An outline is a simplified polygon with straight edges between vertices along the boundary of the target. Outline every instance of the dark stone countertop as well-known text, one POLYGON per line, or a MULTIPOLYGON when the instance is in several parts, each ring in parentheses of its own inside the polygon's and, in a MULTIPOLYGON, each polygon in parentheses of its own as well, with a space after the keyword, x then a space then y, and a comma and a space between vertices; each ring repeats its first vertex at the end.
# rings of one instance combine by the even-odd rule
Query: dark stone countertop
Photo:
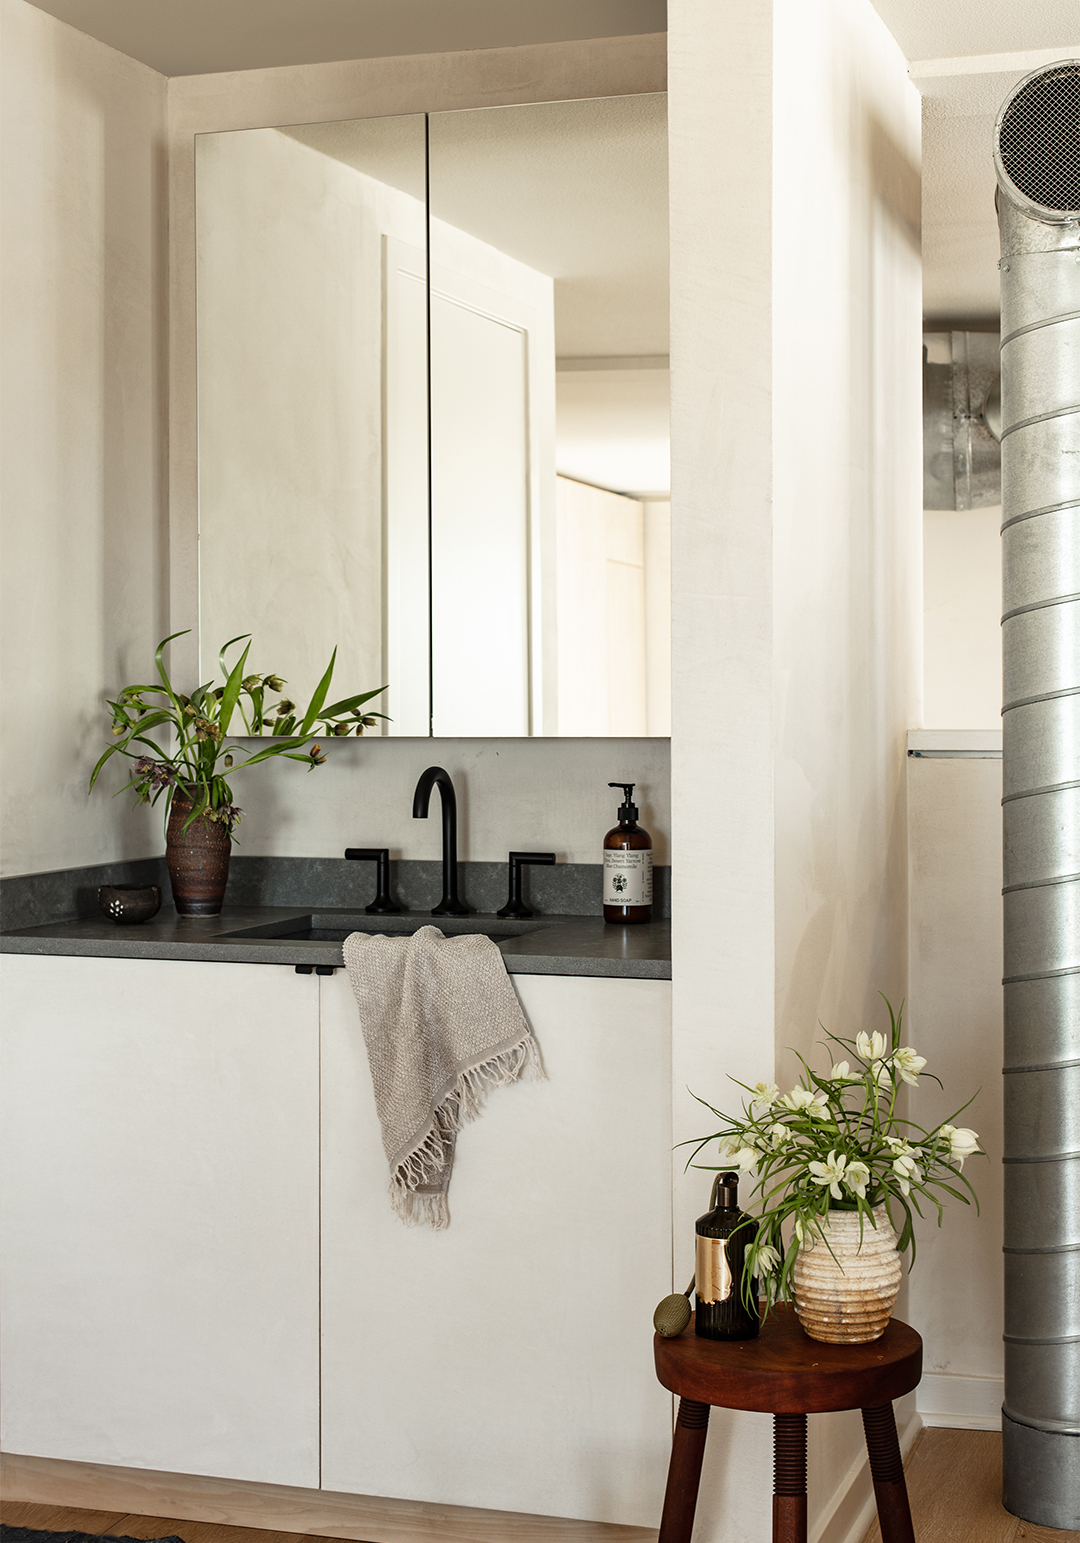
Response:
POLYGON ((0 937, 0 953, 207 961, 343 967, 341 941, 287 936, 303 930, 368 931, 389 934, 414 931, 419 925, 434 924, 447 935, 464 931, 495 934, 509 973, 656 979, 671 979, 670 921, 625 927, 607 924, 598 916, 540 914, 529 920, 507 920, 481 912, 460 921, 410 910, 394 916, 374 917, 342 907, 286 906, 229 906, 213 918, 179 917, 171 905, 164 905, 156 917, 139 925, 117 925, 104 917, 52 923, 5 932, 0 937))

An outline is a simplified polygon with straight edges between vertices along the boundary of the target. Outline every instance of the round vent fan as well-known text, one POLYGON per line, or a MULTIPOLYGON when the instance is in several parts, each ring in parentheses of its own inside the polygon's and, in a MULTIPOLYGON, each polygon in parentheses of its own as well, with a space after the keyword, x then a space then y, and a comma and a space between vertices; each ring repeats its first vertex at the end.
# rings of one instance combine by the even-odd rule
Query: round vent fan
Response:
POLYGON ((1023 80, 1006 101, 998 117, 995 134, 995 165, 1002 188, 1024 213, 1045 222, 1059 223, 1080 217, 1080 61, 1073 60, 1042 67, 1023 80))

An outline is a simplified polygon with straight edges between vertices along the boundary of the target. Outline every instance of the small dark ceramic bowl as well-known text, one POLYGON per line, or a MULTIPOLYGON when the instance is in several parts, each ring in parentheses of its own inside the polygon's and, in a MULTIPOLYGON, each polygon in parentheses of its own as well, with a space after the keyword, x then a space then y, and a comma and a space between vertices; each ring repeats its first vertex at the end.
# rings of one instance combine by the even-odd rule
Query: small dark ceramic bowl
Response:
POLYGON ((131 924, 145 922, 157 914, 161 905, 161 891, 158 885, 142 886, 101 886, 98 890, 98 904, 103 913, 118 924, 131 924))

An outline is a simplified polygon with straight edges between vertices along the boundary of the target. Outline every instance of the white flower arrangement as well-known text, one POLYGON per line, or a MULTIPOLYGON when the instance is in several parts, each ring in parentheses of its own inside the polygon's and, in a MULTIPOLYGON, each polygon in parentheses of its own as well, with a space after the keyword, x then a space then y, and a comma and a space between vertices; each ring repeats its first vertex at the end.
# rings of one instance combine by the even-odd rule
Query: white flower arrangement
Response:
POLYGON ((853 1041, 827 1033, 827 1041, 847 1052, 848 1058, 833 1063, 829 1076, 818 1076, 800 1056, 806 1075, 797 1086, 782 1094, 775 1083, 736 1084, 746 1090, 741 1119, 729 1116, 698 1099, 724 1122, 722 1129, 696 1141, 687 1166, 758 1173, 754 1193, 760 1197, 761 1213, 747 1222, 757 1228, 747 1250, 746 1291, 755 1275, 769 1307, 790 1295, 790 1277, 800 1243, 807 1237, 824 1237, 822 1225, 830 1209, 858 1211, 864 1225, 876 1226, 872 1210, 883 1203, 894 1227, 893 1205, 904 1213, 897 1249, 916 1257, 912 1210, 923 1216, 920 1200, 933 1202, 941 1226, 943 1206, 939 1191, 978 1208, 976 1192, 961 1171, 966 1157, 984 1154, 975 1131, 944 1122, 929 1131, 897 1114, 897 1101, 902 1085, 917 1086, 927 1063, 912 1047, 901 1044, 903 1005, 896 1013, 887 999, 891 1034, 859 1032, 853 1041), (712 1141, 719 1141, 721 1162, 712 1165, 693 1161, 712 1141))

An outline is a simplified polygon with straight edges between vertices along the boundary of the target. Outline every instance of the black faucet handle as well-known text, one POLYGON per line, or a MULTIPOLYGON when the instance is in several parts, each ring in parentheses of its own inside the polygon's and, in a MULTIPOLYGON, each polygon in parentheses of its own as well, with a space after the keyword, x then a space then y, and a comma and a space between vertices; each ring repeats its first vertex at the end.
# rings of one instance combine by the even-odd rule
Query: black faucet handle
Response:
POLYGON ((346 860, 373 861, 377 863, 377 892, 374 902, 365 907, 367 914, 398 914, 401 908, 393 902, 390 893, 390 865, 389 849, 361 848, 347 848, 344 854, 346 860))
POLYGON ((556 860, 554 853, 513 852, 509 853, 508 871, 509 881, 509 893, 506 905, 496 913, 499 917, 511 919, 527 919, 534 915, 532 911, 524 906, 521 895, 522 867, 534 865, 553 865, 556 860))

